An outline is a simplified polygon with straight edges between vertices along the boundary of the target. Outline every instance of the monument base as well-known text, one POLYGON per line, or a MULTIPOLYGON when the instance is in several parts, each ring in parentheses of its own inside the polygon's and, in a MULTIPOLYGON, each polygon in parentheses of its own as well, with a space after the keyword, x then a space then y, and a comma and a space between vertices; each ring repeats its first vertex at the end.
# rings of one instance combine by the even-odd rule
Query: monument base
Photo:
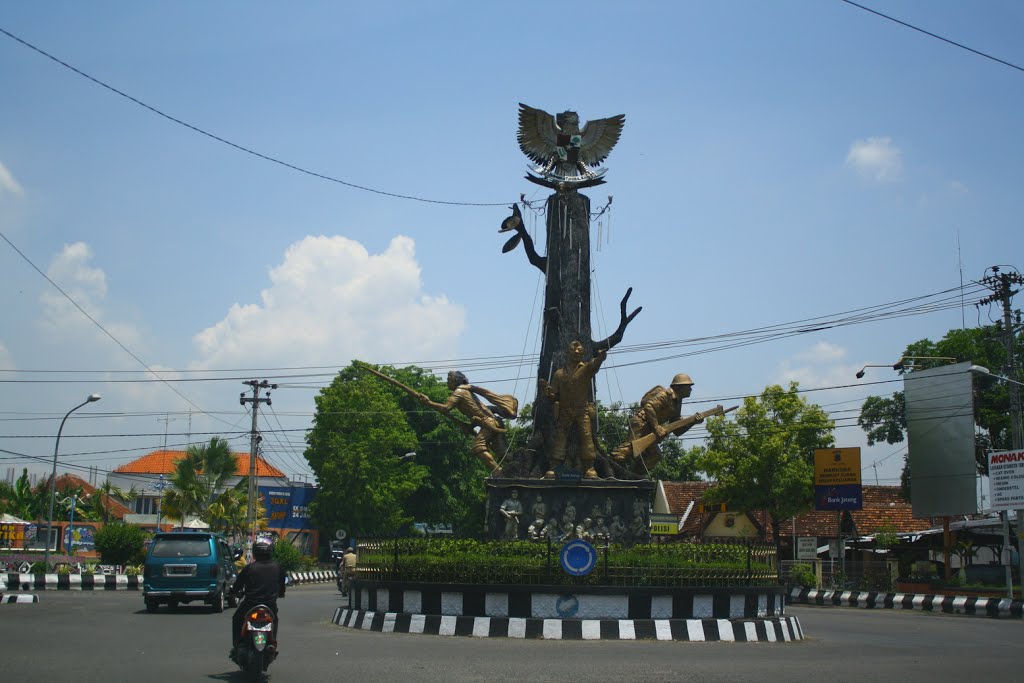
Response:
POLYGON ((650 514, 656 486, 655 482, 648 480, 580 479, 567 474, 562 479, 509 479, 493 478, 485 481, 487 495, 485 525, 485 536, 491 539, 547 541, 562 542, 579 538, 595 543, 611 542, 629 544, 650 542, 650 514))

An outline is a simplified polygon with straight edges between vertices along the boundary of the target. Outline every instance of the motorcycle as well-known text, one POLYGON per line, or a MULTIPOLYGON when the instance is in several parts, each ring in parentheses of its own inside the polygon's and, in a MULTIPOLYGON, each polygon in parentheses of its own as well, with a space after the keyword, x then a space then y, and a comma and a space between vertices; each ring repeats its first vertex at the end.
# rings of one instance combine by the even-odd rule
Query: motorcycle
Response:
MULTIPOLYGON (((240 641, 232 659, 254 681, 260 681, 263 674, 278 655, 278 646, 274 630, 276 616, 271 608, 264 604, 257 604, 246 612, 242 621, 240 641)), ((290 577, 285 576, 285 586, 292 584, 290 577)))
POLYGON ((246 613, 242 623, 242 637, 239 643, 234 661, 255 681, 259 681, 266 670, 277 655, 277 643, 273 629, 275 618, 274 612, 266 605, 261 604, 255 606, 246 613))

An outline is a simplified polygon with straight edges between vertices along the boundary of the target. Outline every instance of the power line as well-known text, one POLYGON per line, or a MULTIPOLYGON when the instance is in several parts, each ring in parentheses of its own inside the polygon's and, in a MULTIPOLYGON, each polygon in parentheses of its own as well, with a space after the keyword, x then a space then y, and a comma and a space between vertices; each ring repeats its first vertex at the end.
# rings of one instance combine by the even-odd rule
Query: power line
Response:
POLYGON ((1024 71, 1024 68, 1012 63, 944 37, 865 6, 859 4, 850 0, 840 0, 857 8, 888 20, 954 46, 1020 71, 1024 71))
POLYGON ((355 189, 389 197, 434 204, 460 206, 508 206, 511 202, 486 203, 436 200, 384 191, 353 183, 307 169, 271 156, 259 152, 228 140, 166 113, 90 75, 36 46, 0 27, 0 32, 17 42, 92 82, 163 118, 199 134, 240 151, 300 173, 355 189))

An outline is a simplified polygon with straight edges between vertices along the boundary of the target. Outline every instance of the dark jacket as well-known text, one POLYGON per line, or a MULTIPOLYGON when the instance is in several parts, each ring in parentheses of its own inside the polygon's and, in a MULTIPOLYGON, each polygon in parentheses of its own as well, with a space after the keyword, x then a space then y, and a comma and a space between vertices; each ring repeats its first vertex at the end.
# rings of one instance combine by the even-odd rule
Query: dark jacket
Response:
POLYGON ((274 560, 259 560, 245 566, 239 574, 231 590, 232 594, 240 594, 244 592, 246 602, 269 603, 275 602, 278 597, 284 597, 286 588, 285 581, 285 573, 274 560))

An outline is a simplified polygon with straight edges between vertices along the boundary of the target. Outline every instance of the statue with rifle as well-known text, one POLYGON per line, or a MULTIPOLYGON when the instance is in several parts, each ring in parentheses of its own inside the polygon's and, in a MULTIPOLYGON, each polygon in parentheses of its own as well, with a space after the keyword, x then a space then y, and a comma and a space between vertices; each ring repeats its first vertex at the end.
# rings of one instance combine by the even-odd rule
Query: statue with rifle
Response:
POLYGON ((662 453, 657 444, 670 435, 680 436, 695 425, 701 423, 708 417, 722 415, 735 410, 738 406, 725 409, 720 405, 709 410, 686 417, 681 417, 682 400, 689 397, 692 392, 693 382, 689 375, 681 373, 674 377, 669 388, 657 386, 648 391, 641 400, 639 410, 629 419, 629 439, 613 451, 612 459, 620 464, 630 466, 635 473, 648 473, 662 459, 662 453))
POLYGON ((423 404, 439 412, 456 424, 468 435, 473 437, 472 453, 483 462, 492 475, 500 472, 494 453, 507 430, 504 424, 504 419, 515 419, 518 411, 518 401, 514 396, 494 393, 482 387, 472 385, 461 371, 452 370, 448 374, 447 385, 451 393, 445 403, 433 402, 424 394, 364 364, 360 364, 361 367, 413 396, 423 404), (452 416, 453 411, 461 414, 469 419, 469 424, 452 416), (486 405, 481 401, 481 397, 488 401, 486 405))

